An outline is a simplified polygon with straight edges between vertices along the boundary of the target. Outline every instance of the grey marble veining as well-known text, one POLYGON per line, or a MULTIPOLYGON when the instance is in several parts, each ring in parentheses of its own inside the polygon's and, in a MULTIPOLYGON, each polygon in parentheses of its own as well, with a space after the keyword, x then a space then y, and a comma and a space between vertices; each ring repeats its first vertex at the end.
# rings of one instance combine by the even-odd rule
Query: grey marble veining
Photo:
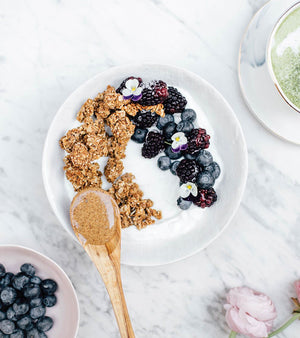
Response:
MULTIPOLYGON (((67 272, 75 287, 80 301, 81 315, 79 338, 119 337, 114 315, 105 289, 95 269, 84 252, 61 227, 50 209, 42 184, 41 161, 43 145, 48 127, 56 111, 68 95, 81 83, 97 73, 111 66, 131 62, 149 61, 177 65, 196 72, 214 85, 232 105, 243 127, 249 150, 249 176, 242 204, 228 229, 204 251, 183 261, 165 266, 146 268, 122 266, 122 275, 127 302, 137 337, 197 337, 220 338, 228 336, 229 331, 224 319, 223 301, 226 290, 232 287, 245 284, 268 294, 275 302, 278 312, 277 326, 287 318, 293 309, 289 297, 294 296, 292 282, 300 277, 299 261, 300 251, 300 174, 300 147, 279 140, 264 129, 250 114, 241 97, 237 77, 237 58, 239 42, 252 15, 265 2, 252 0, 204 1, 137 0, 89 1, 11 1, 0 0, 0 108, 0 244, 16 243, 37 249, 55 260, 67 272)), ((300 323, 296 323, 278 338, 295 338, 299 336, 300 323)))

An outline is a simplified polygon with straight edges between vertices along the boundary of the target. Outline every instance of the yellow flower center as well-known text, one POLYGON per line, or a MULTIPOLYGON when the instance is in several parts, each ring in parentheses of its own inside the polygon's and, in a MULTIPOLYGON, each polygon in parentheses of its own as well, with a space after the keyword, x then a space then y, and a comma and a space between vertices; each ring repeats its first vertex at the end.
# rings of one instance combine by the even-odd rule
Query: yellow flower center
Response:
POLYGON ((132 87, 132 90, 133 92, 136 91, 136 87, 132 87))
POLYGON ((175 140, 178 141, 180 140, 180 137, 176 137, 175 140))
POLYGON ((187 185, 187 187, 189 190, 193 187, 191 185, 187 185))

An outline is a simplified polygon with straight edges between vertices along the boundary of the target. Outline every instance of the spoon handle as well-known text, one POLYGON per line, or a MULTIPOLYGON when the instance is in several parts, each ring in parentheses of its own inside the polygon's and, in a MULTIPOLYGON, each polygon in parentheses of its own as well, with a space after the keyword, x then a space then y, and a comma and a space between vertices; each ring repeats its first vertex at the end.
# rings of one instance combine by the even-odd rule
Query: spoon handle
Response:
POLYGON ((85 248, 87 252, 93 261, 97 268, 103 280, 111 300, 114 311, 117 321, 121 337, 124 338, 133 338, 135 337, 128 312, 124 295, 122 286, 120 270, 120 248, 117 246, 110 254, 105 245, 87 245, 85 248))

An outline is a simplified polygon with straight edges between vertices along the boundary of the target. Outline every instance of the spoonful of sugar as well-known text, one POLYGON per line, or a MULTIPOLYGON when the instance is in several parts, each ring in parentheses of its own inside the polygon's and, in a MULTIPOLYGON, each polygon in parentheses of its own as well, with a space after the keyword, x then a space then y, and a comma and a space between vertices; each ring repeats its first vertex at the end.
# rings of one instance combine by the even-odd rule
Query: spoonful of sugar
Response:
POLYGON ((111 300, 119 328, 121 337, 135 338, 127 308, 122 286, 120 270, 121 223, 119 209, 115 201, 108 192, 97 188, 87 188, 76 194, 71 204, 70 211, 70 219, 75 235, 96 266, 101 275, 111 300))

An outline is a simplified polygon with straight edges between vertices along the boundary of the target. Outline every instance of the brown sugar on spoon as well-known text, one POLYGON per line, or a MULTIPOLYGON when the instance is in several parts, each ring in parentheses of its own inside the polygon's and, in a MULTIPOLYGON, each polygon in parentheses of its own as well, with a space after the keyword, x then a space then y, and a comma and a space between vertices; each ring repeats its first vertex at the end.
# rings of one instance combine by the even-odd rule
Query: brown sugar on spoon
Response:
POLYGON ((150 110, 160 116, 165 116, 163 105, 159 104, 155 106, 142 106, 138 104, 134 104, 129 100, 124 100, 122 95, 118 94, 113 86, 108 86, 104 92, 100 93, 93 99, 88 99, 82 106, 77 115, 77 120, 82 124, 78 127, 70 130, 60 139, 60 146, 68 153, 64 159, 65 164, 64 168, 66 177, 71 183, 75 191, 79 192, 87 188, 102 188, 102 181, 101 177, 103 172, 108 182, 112 184, 112 188, 108 191, 116 201, 120 210, 122 228, 135 225, 139 230, 155 222, 154 218, 161 219, 161 212, 152 208, 153 204, 151 200, 142 198, 143 194, 137 183, 133 182, 134 176, 129 173, 123 174, 124 167, 122 160, 124 159, 127 145, 130 140, 135 128, 129 117, 134 116, 141 110, 150 110), (102 157, 109 157, 106 166, 100 172, 100 166, 96 161, 102 157), (107 127, 111 132, 107 132, 107 127))

